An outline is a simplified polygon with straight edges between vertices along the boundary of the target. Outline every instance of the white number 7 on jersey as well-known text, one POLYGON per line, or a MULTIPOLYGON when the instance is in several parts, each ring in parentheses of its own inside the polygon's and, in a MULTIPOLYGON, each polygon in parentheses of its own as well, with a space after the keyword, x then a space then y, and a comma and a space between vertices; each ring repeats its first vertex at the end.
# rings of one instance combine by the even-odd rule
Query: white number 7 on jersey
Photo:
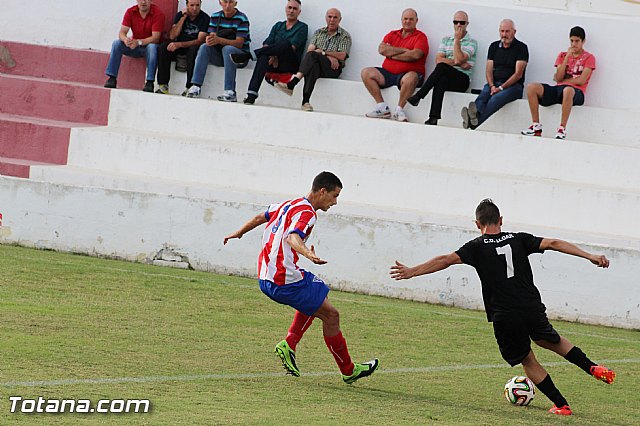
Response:
POLYGON ((514 269, 512 255, 512 250, 510 245, 506 245, 502 247, 497 247, 496 250, 499 255, 505 255, 507 267, 507 278, 510 278, 514 276, 514 269))

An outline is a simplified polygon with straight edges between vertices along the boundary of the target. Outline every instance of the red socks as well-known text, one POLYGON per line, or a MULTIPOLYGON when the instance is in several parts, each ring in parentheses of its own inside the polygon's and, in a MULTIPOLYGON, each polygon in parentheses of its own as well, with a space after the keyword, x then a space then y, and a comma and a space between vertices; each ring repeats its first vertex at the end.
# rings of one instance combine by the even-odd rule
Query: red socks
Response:
POLYGON ((315 317, 311 317, 304 314, 296 310, 293 321, 288 331, 288 334, 285 340, 286 340, 291 349, 295 351, 298 343, 300 341, 304 334, 311 325, 315 317))
POLYGON ((330 336, 324 336, 325 343, 334 357, 336 362, 338 365, 340 370, 343 375, 349 375, 353 374, 354 365, 350 357, 347 347, 346 341, 341 332, 338 335, 329 337, 330 336))
MULTIPOLYGON (((334 357, 342 374, 347 375, 352 375, 354 366, 349 354, 346 342, 341 332, 337 336, 324 336, 325 343, 334 357)), ((288 334, 285 340, 291 349, 295 351, 298 343, 311 325, 315 317, 306 315, 296 310, 293 321, 288 331, 288 334)))

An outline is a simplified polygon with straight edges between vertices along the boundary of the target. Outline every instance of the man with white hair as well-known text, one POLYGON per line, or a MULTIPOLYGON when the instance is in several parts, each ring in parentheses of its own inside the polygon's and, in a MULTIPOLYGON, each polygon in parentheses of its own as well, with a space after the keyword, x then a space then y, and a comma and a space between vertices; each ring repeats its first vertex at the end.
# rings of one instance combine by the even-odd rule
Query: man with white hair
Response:
POLYGON ((314 33, 301 64, 298 72, 294 74, 288 83, 277 82, 273 85, 283 92, 291 96, 294 88, 303 78, 305 78, 302 102, 302 110, 312 112, 313 108, 309 102, 318 78, 337 78, 341 73, 349 54, 352 42, 350 34, 339 25, 342 19, 341 12, 336 8, 330 8, 326 13, 325 18, 327 26, 319 29, 314 33))
POLYGON ((475 129, 506 104, 522 98, 525 78, 525 70, 529 56, 527 45, 515 38, 516 30, 514 22, 509 19, 503 19, 500 24, 499 29, 500 39, 490 44, 486 65, 486 76, 487 82, 475 101, 469 103, 468 107, 463 107, 461 112, 464 128, 475 129))

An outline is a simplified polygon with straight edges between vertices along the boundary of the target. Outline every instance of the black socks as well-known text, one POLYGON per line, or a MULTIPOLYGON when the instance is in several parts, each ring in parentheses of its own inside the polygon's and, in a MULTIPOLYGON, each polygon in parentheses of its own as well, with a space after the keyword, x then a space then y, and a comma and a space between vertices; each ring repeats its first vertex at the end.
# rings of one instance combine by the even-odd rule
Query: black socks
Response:
POLYGON ((563 357, 568 361, 576 365, 582 369, 588 374, 591 375, 590 367, 597 365, 586 356, 582 350, 579 347, 575 346, 563 357))
POLYGON ((567 400, 563 397, 559 390, 557 389, 549 374, 538 384, 536 384, 537 388, 554 403, 556 407, 562 407, 568 404, 567 400))
POLYGON ((291 90, 293 90, 296 85, 300 80, 295 75, 287 84, 287 88, 291 90))

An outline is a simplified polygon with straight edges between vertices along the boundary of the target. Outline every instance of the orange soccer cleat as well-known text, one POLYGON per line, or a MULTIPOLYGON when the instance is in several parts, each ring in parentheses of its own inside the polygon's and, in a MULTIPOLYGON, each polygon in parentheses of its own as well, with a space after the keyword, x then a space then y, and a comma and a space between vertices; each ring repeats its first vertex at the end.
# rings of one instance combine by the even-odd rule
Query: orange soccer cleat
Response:
POLYGON ((569 405, 565 405, 561 407, 556 407, 556 405, 554 405, 549 411, 549 413, 566 416, 572 415, 571 407, 570 409, 569 405))
POLYGON ((615 379, 616 375, 615 371, 611 370, 604 366, 601 365, 591 366, 590 371, 591 375, 597 379, 609 384, 613 383, 615 379))

